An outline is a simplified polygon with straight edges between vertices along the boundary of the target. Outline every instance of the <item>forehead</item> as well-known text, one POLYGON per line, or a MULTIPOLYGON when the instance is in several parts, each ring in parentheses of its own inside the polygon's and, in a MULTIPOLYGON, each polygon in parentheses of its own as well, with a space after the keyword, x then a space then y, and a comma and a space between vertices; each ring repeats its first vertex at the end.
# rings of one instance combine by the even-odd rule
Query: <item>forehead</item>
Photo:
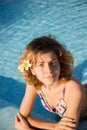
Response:
POLYGON ((57 56, 54 52, 50 51, 52 52, 47 52, 42 54, 38 54, 37 57, 37 62, 38 62, 45 61, 43 62, 47 61, 47 62, 52 60, 56 60, 57 58, 57 56))

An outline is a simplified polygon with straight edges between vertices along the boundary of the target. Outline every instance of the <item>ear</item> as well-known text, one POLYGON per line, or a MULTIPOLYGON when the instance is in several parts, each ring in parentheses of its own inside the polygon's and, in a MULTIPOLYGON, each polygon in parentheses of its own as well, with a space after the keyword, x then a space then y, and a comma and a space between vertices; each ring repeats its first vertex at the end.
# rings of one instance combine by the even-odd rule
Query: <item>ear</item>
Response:
POLYGON ((35 69, 34 68, 30 68, 32 74, 35 75, 37 75, 35 73, 35 69))

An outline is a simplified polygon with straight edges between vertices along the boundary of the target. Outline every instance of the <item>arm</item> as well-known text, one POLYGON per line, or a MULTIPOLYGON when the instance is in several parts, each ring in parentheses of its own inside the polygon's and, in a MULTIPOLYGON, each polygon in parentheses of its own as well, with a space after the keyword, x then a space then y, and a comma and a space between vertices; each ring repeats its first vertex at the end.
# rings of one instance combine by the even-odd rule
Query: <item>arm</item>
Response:
POLYGON ((30 128, 29 124, 23 116, 19 113, 18 113, 15 118, 15 128, 18 130, 35 130, 31 128, 30 128))
POLYGON ((56 123, 45 122, 47 121, 42 121, 39 119, 37 119, 31 116, 31 113, 34 103, 37 93, 35 88, 31 86, 27 85, 26 88, 25 94, 20 107, 20 110, 19 110, 21 114, 25 117, 26 117, 26 119, 29 123, 31 126, 40 128, 45 129, 50 129, 50 130, 54 128, 55 124, 56 123))
POLYGON ((71 87, 73 88, 70 90, 69 98, 67 99, 69 99, 67 103, 68 108, 67 109, 66 116, 73 118, 77 123, 78 123, 80 116, 82 106, 83 98, 83 90, 81 84, 77 83, 78 82, 73 82, 71 87))
POLYGON ((66 103, 67 103, 67 110, 65 116, 66 117, 63 117, 57 125, 56 124, 55 130, 61 130, 59 129, 64 130, 62 129, 67 130, 74 130, 72 129, 76 130, 78 124, 81 111, 83 98, 84 93, 83 95, 83 90, 81 86, 81 84, 76 81, 72 81, 72 82, 69 86, 70 89, 69 90, 67 89, 68 91, 65 96, 69 98, 66 99, 68 99, 66 103), (71 121, 67 119, 67 118, 74 119, 71 121))
MULTIPOLYGON (((26 86, 26 89, 24 97, 20 107, 20 113, 22 114, 17 114, 16 118, 15 119, 15 125, 16 129, 21 130, 32 130, 30 129, 35 130, 33 129, 37 130, 41 130, 41 129, 45 130, 49 129, 50 130, 55 130, 53 129, 58 130, 60 130, 60 129, 61 124, 62 126, 67 123, 66 122, 66 121, 69 122, 69 126, 71 126, 73 123, 71 119, 69 118, 65 118, 58 123, 54 123, 42 121, 39 119, 38 119, 31 117, 31 113, 34 102, 35 99, 37 94, 36 95, 36 90, 31 86, 26 86), (59 128, 59 129, 55 129, 58 128, 59 128), (38 125, 39 123, 39 127, 38 125)), ((62 128, 61 130, 64 130, 62 128)))

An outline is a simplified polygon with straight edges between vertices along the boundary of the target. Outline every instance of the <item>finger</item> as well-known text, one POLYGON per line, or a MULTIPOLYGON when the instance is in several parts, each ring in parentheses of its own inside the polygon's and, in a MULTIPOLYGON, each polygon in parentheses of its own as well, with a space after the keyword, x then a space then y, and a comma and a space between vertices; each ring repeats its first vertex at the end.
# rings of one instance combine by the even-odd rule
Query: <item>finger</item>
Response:
POLYGON ((60 120, 66 120, 69 121, 67 120, 73 121, 74 119, 70 117, 64 116, 66 117, 64 117, 60 120))
POLYGON ((63 121, 71 122, 77 124, 77 122, 72 118, 68 117, 64 117, 60 120, 63 121))
POLYGON ((20 120, 17 114, 15 117, 15 122, 19 122, 20 120))
POLYGON ((23 116, 19 113, 17 115, 20 120, 24 120, 23 116))
POLYGON ((27 117, 23 116, 19 111, 18 115, 19 113, 19 116, 25 119, 27 117))
POLYGON ((17 114, 15 117, 15 128, 18 129, 18 125, 20 121, 19 117, 18 116, 17 114))
POLYGON ((68 126, 65 126, 61 125, 57 128, 63 130, 75 130, 77 128, 72 128, 68 126))
POLYGON ((69 121, 60 121, 59 125, 60 124, 62 126, 66 126, 72 128, 76 128, 77 125, 75 125, 77 124, 69 121))
POLYGON ((18 116, 20 120, 20 122, 24 123, 28 123, 25 117, 24 117, 19 111, 18 116))

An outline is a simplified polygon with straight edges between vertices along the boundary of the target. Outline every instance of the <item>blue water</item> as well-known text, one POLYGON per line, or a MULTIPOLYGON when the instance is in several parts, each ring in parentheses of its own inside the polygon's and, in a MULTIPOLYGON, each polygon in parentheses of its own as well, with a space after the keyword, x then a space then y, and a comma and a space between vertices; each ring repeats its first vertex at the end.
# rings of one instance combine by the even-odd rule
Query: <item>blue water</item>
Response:
MULTIPOLYGON (((66 45, 67 49, 70 50, 74 57, 74 74, 78 79, 82 76, 81 82, 83 83, 87 83, 87 1, 85 0, 44 0, 46 1, 40 0, 0 0, 0 76, 0 111, 2 115, 0 118, 0 125, 1 129, 0 130, 13 130, 14 128, 13 124, 11 125, 12 121, 14 118, 15 113, 16 113, 18 109, 24 93, 25 84, 17 69, 17 63, 20 56, 20 54, 24 49, 27 44, 34 38, 40 36, 52 34, 60 43, 66 45), (2 113, 5 112, 4 116, 2 113), (11 116, 11 112, 12 114, 13 116, 11 116), (4 120, 5 122, 1 121, 4 120), (9 117, 9 121, 8 118, 6 118, 9 117), (9 124, 10 121, 10 126, 9 124)), ((32 110, 36 113, 37 111, 41 112, 41 110, 32 110)), ((84 130, 82 129, 84 128, 81 129, 81 125, 79 130, 84 130)), ((37 104, 35 107, 36 108, 37 104)))

